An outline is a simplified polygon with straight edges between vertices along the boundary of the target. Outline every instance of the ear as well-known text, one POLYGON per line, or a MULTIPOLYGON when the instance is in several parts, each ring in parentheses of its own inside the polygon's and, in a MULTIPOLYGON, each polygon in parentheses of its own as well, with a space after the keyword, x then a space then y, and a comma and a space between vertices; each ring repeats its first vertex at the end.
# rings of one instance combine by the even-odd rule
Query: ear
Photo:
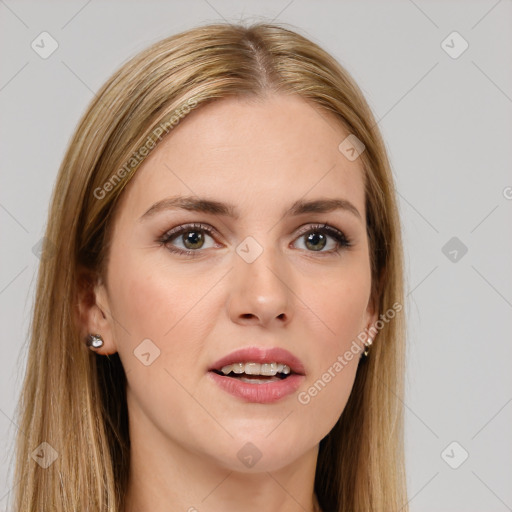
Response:
POLYGON ((378 319, 378 312, 376 307, 374 298, 370 297, 367 308, 365 316, 365 324, 366 332, 368 332, 370 337, 374 338, 370 329, 375 324, 378 319))
POLYGON ((77 315, 82 339, 85 346, 85 339, 88 334, 96 334, 101 336, 105 343, 100 347, 92 350, 103 355, 108 355, 117 352, 117 347, 114 340, 113 322, 111 315, 107 290, 105 285, 97 274, 85 268, 80 268, 78 275, 78 308, 77 315))

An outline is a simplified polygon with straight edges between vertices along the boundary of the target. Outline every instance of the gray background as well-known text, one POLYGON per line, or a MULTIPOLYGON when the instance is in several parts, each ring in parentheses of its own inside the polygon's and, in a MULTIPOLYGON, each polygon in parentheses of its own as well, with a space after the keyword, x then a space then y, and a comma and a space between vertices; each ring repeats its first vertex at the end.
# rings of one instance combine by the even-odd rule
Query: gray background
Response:
POLYGON ((1 228, 0 310, 2 330, 0 424, 0 510, 10 509, 12 439, 17 428, 12 420, 26 357, 25 341, 30 317, 38 259, 33 250, 42 237, 50 193, 69 138, 88 102, 111 73, 130 57, 158 39, 205 22, 267 19, 288 23, 332 53, 356 79, 376 115, 389 151, 400 201, 406 257, 408 334, 409 354, 405 397, 407 469, 411 511, 476 511, 497 512, 512 510, 512 350, 510 340, 512 321, 512 237, 512 178, 511 167, 512 115, 512 5, 511 0, 354 2, 192 0, 188 2, 29 2, 0 0, 1 74, 0 78, 1 140, 0 224, 1 228), (30 46, 42 31, 48 31, 60 46, 51 56, 43 60, 30 46), (461 42, 452 38, 441 44, 455 30, 469 43, 469 49, 454 59, 443 49, 460 50, 461 42), (462 464, 464 449, 470 455, 462 464))

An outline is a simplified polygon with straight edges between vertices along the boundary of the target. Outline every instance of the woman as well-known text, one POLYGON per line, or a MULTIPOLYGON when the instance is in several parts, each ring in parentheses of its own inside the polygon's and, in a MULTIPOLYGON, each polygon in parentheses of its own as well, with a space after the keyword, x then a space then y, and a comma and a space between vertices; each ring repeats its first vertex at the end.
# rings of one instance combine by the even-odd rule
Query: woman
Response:
POLYGON ((402 252, 399 221, 390 166, 379 130, 362 93, 346 71, 317 45, 285 27, 261 23, 249 27, 215 24, 195 28, 158 42, 126 63, 100 90, 80 122, 63 161, 53 195, 46 235, 48 257, 41 259, 28 362, 20 405, 16 476, 16 511, 99 511, 173 510, 358 511, 407 510, 403 457, 403 414, 400 399, 403 383, 404 342, 402 252))

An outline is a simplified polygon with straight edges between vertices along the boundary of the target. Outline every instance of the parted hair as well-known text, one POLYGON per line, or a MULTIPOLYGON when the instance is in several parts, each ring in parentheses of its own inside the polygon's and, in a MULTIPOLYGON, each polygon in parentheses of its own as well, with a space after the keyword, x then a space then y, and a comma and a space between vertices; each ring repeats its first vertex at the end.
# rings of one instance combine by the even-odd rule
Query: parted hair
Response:
MULTIPOLYGON (((271 94, 300 95, 360 140, 366 146, 360 157, 364 174, 367 234, 369 242, 372 282, 371 299, 381 314, 404 300, 402 240, 397 200, 388 156, 377 123, 359 87, 340 63, 313 41, 285 25, 259 22, 251 25, 220 23, 198 26, 159 41, 124 63, 97 92, 79 123, 64 156, 52 195, 37 282, 23 386, 17 409, 18 430, 15 454, 15 507, 16 512, 70 511, 123 512, 130 457, 130 446, 126 398, 126 378, 118 355, 100 356, 87 349, 77 317, 77 302, 83 284, 79 268, 87 268, 100 279, 106 268, 113 215, 124 188, 149 152, 163 139, 160 127, 172 127, 177 115, 185 123, 188 104, 199 110, 202 105, 233 96, 263 98, 271 94), (45 469, 30 455, 44 441, 57 452, 57 458, 45 469)), ((405 316, 399 313, 378 332, 368 357, 360 360, 352 391, 345 408, 332 430, 320 441, 314 488, 321 506, 325 512, 408 512, 403 447, 403 390, 405 351, 405 316)))

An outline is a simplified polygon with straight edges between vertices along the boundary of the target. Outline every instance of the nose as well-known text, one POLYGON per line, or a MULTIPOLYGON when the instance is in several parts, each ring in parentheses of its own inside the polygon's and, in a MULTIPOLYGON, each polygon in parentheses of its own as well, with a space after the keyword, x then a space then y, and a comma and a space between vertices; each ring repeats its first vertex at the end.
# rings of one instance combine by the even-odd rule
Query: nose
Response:
POLYGON ((290 322, 292 315, 291 309, 293 294, 289 273, 286 272, 284 265, 279 262, 275 250, 266 247, 261 254, 253 261, 249 263, 237 254, 233 271, 229 274, 232 281, 228 302, 228 313, 233 322, 246 325, 253 324, 267 327, 278 326, 283 326, 290 322))

